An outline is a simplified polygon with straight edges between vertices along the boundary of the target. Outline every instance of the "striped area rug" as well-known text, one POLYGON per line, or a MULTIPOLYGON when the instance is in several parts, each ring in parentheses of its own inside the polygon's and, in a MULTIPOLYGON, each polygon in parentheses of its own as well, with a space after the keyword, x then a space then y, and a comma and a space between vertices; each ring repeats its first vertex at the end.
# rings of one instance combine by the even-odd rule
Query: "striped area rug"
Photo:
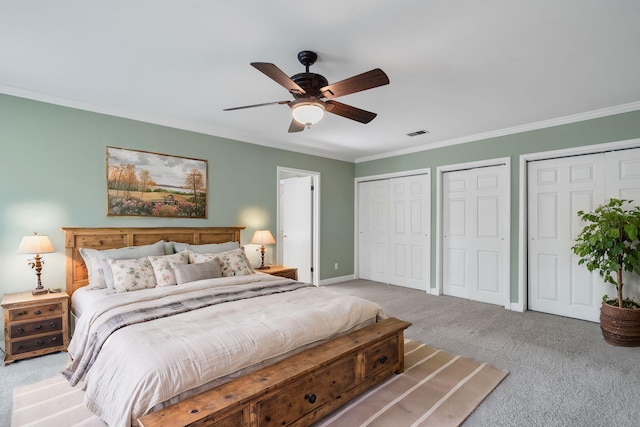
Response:
MULTIPOLYGON (((316 423, 313 427, 329 427, 378 426, 382 427, 429 426, 447 427, 460 425, 493 389, 500 383, 507 373, 494 367, 408 340, 405 343, 405 373, 393 377, 316 423)), ((60 426, 105 427, 104 423, 82 405, 83 394, 81 384, 73 389, 61 375, 38 383, 14 389, 12 427, 55 427, 60 426)))

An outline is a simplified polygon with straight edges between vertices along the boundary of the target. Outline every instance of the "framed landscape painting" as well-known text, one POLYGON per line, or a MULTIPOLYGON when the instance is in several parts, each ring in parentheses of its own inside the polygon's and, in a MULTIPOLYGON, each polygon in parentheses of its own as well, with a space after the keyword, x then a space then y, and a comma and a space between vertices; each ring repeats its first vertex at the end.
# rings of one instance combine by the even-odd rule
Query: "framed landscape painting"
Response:
POLYGON ((107 216, 141 216, 187 218, 207 218, 207 161, 203 160, 107 146, 107 216))

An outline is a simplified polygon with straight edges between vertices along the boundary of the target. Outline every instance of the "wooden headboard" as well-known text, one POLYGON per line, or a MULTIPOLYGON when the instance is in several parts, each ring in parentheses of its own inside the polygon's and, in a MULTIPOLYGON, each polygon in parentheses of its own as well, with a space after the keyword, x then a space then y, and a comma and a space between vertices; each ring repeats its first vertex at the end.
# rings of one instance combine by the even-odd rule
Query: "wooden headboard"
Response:
POLYGON ((222 243, 230 241, 240 241, 240 232, 246 227, 166 227, 144 228, 84 228, 62 227, 65 239, 66 271, 66 292, 71 296, 74 291, 88 284, 88 274, 87 269, 79 251, 80 248, 103 249, 110 249, 151 244, 155 243, 161 240, 197 244, 222 243))

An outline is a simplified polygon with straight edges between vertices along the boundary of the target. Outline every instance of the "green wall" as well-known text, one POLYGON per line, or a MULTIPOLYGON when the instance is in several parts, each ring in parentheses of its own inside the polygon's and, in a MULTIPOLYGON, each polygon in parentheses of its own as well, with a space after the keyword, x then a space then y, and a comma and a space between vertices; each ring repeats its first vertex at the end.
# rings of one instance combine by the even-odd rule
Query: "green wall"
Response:
MULTIPOLYGON (((440 166, 497 158, 511 157, 511 302, 518 303, 518 250, 520 243, 518 238, 519 202, 520 197, 519 184, 519 159, 520 155, 596 144, 640 138, 640 110, 627 113, 499 137, 372 161, 357 163, 355 174, 357 178, 369 176, 432 167, 432 237, 436 232, 436 168, 440 166)), ((436 242, 432 239, 431 281, 432 287, 436 286, 435 267, 436 242)))
MULTIPOLYGON (((191 132, 4 95, 0 95, 0 264, 4 273, 0 281, 0 293, 27 291, 35 287, 35 273, 26 265, 28 256, 14 253, 22 237, 36 231, 50 237, 57 252, 44 255, 43 285, 47 287, 64 287, 64 248, 62 226, 91 227, 218 226, 243 225, 248 228, 242 232, 242 243, 247 244, 256 229, 267 228, 276 232, 277 166, 316 171, 321 173, 321 227, 320 280, 353 274, 354 233, 353 224, 354 211, 353 194, 354 164, 325 158, 297 153, 191 132), (112 146, 208 160, 209 205, 207 219, 190 219, 106 216, 106 146, 112 146), (334 262, 339 262, 340 269, 334 270, 334 262)), ((275 262, 275 247, 269 247, 266 261, 275 262)), ((249 256, 259 264, 259 254, 247 247, 249 256)))

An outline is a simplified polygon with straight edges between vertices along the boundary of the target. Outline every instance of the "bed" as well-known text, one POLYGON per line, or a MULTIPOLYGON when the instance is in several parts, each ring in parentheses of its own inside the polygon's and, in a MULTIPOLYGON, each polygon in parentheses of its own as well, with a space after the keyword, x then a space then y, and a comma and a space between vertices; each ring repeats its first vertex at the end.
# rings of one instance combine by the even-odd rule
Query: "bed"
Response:
POLYGON ((85 405, 111 426, 152 425, 155 414, 162 424, 222 425, 226 423, 250 425, 307 425, 403 368, 403 330, 410 324, 388 318, 377 304, 288 279, 257 272, 240 259, 244 249, 239 245, 242 227, 86 228, 65 228, 67 292, 71 297, 75 329, 69 348, 72 361, 63 373, 72 384, 85 383, 85 405), (288 409, 276 416, 276 402, 289 400, 296 386, 318 382, 322 377, 330 389, 322 394, 307 394, 296 416, 288 409), (220 265, 223 277, 185 273, 211 264, 220 265), (112 267, 111 288, 89 289, 99 282, 97 274, 109 270, 104 263, 112 267), (141 278, 149 264, 155 269, 156 285, 143 286, 146 282, 141 278), (132 269, 133 262, 147 266, 135 271, 136 281, 121 281, 132 269), (158 265, 172 268, 173 282, 160 283, 167 277, 158 265), (189 409, 192 419, 184 418, 184 406, 198 403, 200 410, 189 409), (96 259, 86 254, 97 253, 103 264, 96 269, 96 259), (259 384, 249 395, 248 378, 259 384), (244 396, 230 404, 229 396, 244 396), (224 389, 224 400, 215 396, 224 389), (102 259, 107 253, 115 258, 102 259))

